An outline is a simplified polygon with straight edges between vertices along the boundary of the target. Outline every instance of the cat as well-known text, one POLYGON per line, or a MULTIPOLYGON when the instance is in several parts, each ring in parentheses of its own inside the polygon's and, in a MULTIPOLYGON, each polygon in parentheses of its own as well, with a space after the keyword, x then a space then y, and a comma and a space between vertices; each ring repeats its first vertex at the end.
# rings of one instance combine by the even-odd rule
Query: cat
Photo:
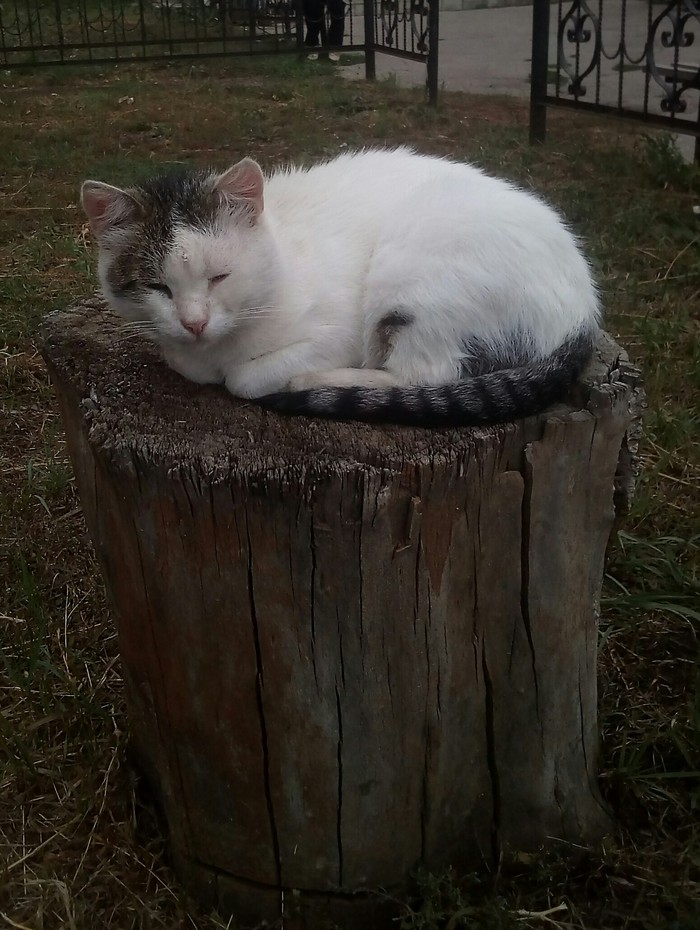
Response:
POLYGON ((469 164, 403 149, 350 152, 308 168, 285 168, 265 177, 257 162, 246 157, 224 172, 196 169, 166 174, 125 190, 89 179, 82 184, 81 201, 99 246, 98 275, 109 306, 159 344, 166 362, 186 378, 198 383, 221 383, 235 396, 252 399, 279 411, 327 417, 434 426, 473 425, 500 422, 536 413, 564 397, 592 354, 600 318, 596 285, 577 241, 556 212, 536 196, 469 164))

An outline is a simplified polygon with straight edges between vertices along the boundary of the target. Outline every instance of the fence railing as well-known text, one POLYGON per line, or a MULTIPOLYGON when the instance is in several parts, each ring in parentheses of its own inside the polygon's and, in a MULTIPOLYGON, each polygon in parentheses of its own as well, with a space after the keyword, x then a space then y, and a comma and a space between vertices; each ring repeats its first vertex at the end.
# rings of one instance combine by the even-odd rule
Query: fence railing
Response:
POLYGON ((543 141, 546 129, 547 107, 574 107, 638 120, 676 132, 696 136, 695 157, 700 163, 700 41, 696 42, 700 28, 700 0, 672 0, 668 2, 640 0, 534 0, 531 87, 531 137, 533 141, 543 141))
MULTIPOLYGON (((300 52, 304 42, 305 23, 302 0, 14 0, 0 4, 0 68, 6 69, 120 61, 300 52)), ((348 0, 345 5, 343 52, 365 52, 367 77, 374 77, 375 51, 426 62, 429 99, 434 103, 437 96, 437 55, 439 0, 348 0)), ((322 37, 327 32, 328 22, 323 22, 322 37)))
MULTIPOLYGON (((16 0, 11 7, 5 4, 0 9, 0 68, 33 67, 133 59, 228 54, 283 50, 296 42, 301 35, 301 12, 288 0, 139 0, 79 0, 72 2, 16 0)), ((352 48, 355 19, 351 9, 346 21, 352 48)))

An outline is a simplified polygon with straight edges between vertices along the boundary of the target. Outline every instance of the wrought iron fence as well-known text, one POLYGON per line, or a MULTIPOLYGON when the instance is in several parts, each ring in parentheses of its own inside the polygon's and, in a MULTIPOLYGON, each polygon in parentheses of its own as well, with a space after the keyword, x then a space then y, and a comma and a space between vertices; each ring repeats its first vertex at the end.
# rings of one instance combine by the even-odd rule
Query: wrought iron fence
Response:
MULTIPOLYGON (((0 66, 7 68, 134 59, 146 60, 164 57, 208 56, 281 50, 299 35, 299 12, 291 0, 135 0, 15 0, 10 6, 5 0, 0 8, 0 66)), ((353 17, 350 13, 348 21, 352 46, 353 17)))
POLYGON ((370 13, 365 25, 367 35, 373 35, 372 49, 405 58, 427 62, 427 90, 430 101, 434 103, 437 98, 438 74, 439 0, 370 0, 364 8, 370 13))
POLYGON ((377 18, 380 26, 374 47, 390 53, 398 52, 402 57, 411 56, 422 61, 428 53, 430 24, 430 6, 427 0, 378 0, 375 8, 379 14, 377 18))
POLYGON ((531 137, 533 141, 543 141, 546 129, 546 109, 551 106, 574 107, 636 119, 677 132, 696 136, 695 159, 700 163, 700 43, 695 44, 696 33, 700 27, 700 0, 565 0, 534 0, 531 88, 531 137))
MULTIPOLYGON (((0 3, 0 68, 30 68, 63 64, 100 63, 119 61, 282 52, 299 52, 304 40, 304 19, 302 0, 8 0, 0 3)), ((374 77, 374 55, 376 50, 428 63, 428 91, 433 103, 437 95, 438 0, 346 0, 342 50, 365 52, 367 77, 374 77)), ((320 33, 323 40, 329 27, 327 6, 320 33)))

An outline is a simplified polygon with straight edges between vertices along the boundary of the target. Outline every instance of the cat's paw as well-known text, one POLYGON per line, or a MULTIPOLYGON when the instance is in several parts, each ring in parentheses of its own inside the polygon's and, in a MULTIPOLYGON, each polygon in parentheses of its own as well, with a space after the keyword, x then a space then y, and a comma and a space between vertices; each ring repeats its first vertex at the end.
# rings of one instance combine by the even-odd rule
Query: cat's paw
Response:
POLYGON ((292 377, 286 385, 286 390, 290 392, 296 392, 305 391, 317 387, 329 384, 324 377, 324 373, 314 372, 308 372, 292 377))
POLYGON ((352 387, 383 388, 398 384, 397 379, 389 373, 383 370, 348 368, 327 371, 309 372, 292 377, 287 385, 287 390, 295 392, 321 387, 352 387))

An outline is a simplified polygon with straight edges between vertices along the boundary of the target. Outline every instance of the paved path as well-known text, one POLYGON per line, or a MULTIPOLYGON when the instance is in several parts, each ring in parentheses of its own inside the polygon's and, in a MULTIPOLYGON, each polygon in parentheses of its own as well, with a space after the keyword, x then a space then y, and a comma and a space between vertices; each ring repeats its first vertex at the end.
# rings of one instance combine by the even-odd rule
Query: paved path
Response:
MULTIPOLYGON (((520 96, 529 95, 530 54, 532 7, 515 7, 466 11, 443 11, 440 15, 439 69, 441 86, 449 90, 464 90, 476 93, 502 93, 520 96)), ((378 53, 376 57, 377 78, 382 79, 393 75, 400 84, 419 86, 425 82, 425 65, 378 53)), ((358 67, 343 69, 350 76, 364 76, 364 69, 358 67)))

